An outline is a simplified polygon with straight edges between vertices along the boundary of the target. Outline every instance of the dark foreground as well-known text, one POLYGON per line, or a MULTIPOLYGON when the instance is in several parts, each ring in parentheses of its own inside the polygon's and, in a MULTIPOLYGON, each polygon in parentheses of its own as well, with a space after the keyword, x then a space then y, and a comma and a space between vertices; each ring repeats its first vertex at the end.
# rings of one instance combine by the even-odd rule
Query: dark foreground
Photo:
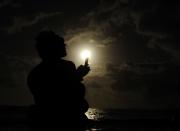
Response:
MULTIPOLYGON (((86 130, 87 131, 172 131, 173 123, 173 118, 175 114, 175 110, 102 110, 94 109, 90 108, 88 112, 86 114, 90 120, 89 125, 86 130)), ((30 130, 27 124, 27 117, 26 110, 27 112, 27 107, 1 107, 0 110, 0 131, 30 131, 30 130)))

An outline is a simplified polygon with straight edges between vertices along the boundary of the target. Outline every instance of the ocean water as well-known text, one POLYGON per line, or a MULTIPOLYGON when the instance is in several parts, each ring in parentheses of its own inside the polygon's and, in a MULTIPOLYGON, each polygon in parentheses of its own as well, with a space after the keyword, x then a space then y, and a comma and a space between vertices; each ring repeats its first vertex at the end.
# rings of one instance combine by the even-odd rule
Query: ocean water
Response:
POLYGON ((94 122, 91 126, 90 130, 97 131, 143 131, 172 131, 173 125, 173 120, 176 112, 174 111, 176 110, 140 110, 130 109, 126 110, 118 109, 110 109, 102 110, 98 109, 90 108, 86 114, 88 118, 94 122))
MULTIPOLYGON (((88 108, 90 109, 86 112, 86 114, 90 121, 88 126, 87 127, 86 131, 172 131, 173 123, 173 119, 175 114, 175 110, 149 110, 119 109, 108 109, 104 110, 92 108, 88 108)), ((27 117, 26 110, 28 109, 24 107, 0 107, 0 131, 30 131, 30 130, 26 123, 27 117)))

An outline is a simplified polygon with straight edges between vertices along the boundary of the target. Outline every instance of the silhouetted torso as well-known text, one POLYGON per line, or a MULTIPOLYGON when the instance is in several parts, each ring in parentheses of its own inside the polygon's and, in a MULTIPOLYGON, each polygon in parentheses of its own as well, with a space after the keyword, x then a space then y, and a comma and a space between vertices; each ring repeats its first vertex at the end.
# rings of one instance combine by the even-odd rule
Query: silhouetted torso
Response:
POLYGON ((32 70, 28 77, 28 84, 34 98, 36 106, 35 107, 35 113, 34 114, 37 120, 38 118, 40 123, 46 124, 51 122, 54 126, 61 123, 56 119, 60 119, 66 122, 79 124, 78 122, 85 118, 84 114, 86 110, 87 112, 88 106, 87 102, 84 99, 85 92, 85 88, 83 84, 81 83, 81 79, 78 75, 75 65, 71 62, 60 59, 59 60, 55 60, 43 61, 36 67, 32 70))

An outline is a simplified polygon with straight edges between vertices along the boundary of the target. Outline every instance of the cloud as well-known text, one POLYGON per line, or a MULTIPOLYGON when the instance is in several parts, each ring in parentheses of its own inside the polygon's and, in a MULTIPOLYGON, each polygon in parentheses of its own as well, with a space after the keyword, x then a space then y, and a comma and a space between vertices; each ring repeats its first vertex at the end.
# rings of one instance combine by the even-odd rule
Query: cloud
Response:
POLYGON ((21 4, 15 1, 11 0, 2 0, 0 3, 0 8, 7 6, 11 6, 12 7, 17 8, 21 6, 21 4))
POLYGON ((172 107, 173 108, 177 106, 177 99, 178 95, 177 91, 178 85, 178 74, 176 65, 169 64, 169 62, 155 63, 150 62, 138 63, 129 62, 119 65, 121 66, 110 64, 107 65, 107 73, 105 76, 109 78, 110 83, 109 88, 109 93, 112 88, 113 93, 119 95, 119 98, 124 99, 126 99, 122 101, 126 101, 129 105, 133 106, 133 103, 131 103, 131 99, 138 104, 135 106, 139 106, 145 105, 142 107, 161 107, 168 108, 172 107))
POLYGON ((22 30, 23 30, 23 28, 29 27, 34 25, 35 24, 36 24, 40 21, 48 18, 49 19, 53 17, 62 14, 59 12, 55 12, 51 13, 43 14, 45 13, 39 13, 39 15, 36 15, 33 19, 29 20, 23 17, 14 17, 13 22, 14 23, 10 26, 3 29, 5 30, 9 33, 11 34, 12 33, 18 32, 22 30))
POLYGON ((154 34, 165 35, 171 35, 177 31, 176 29, 179 24, 179 18, 180 16, 178 12, 179 12, 179 4, 178 2, 170 1, 161 1, 163 0, 156 1, 152 1, 144 2, 141 0, 137 0, 139 1, 131 2, 133 3, 132 6, 135 12, 137 17, 136 18, 138 22, 136 23, 139 31, 146 33, 151 33, 153 36, 153 32, 154 34))
POLYGON ((8 5, 11 4, 12 0, 4 0, 0 2, 0 8, 8 5))
POLYGON ((0 80, 0 87, 3 88, 22 88, 26 87, 26 80, 27 74, 33 66, 33 63, 24 58, 20 58, 22 57, 8 55, 2 52, 0 52, 0 57, 2 62, 0 64, 0 73, 1 71, 0 80))
POLYGON ((95 36, 95 39, 99 40, 102 45, 107 45, 116 41, 113 40, 116 40, 115 37, 120 36, 121 36, 121 32, 119 32, 119 27, 120 29, 121 25, 127 22, 129 22, 127 16, 125 15, 125 11, 123 5, 121 10, 121 8, 119 8, 119 1, 110 1, 109 4, 104 3, 104 1, 101 1, 100 5, 96 8, 91 11, 82 17, 81 18, 79 24, 80 22, 80 26, 75 27, 72 29, 68 29, 67 27, 67 32, 66 36, 68 37, 70 41, 76 37, 80 34, 86 34, 87 32, 91 32, 91 34, 95 36), (117 9, 118 11, 115 10, 117 9))
POLYGON ((109 107, 110 104, 112 108, 120 108, 124 107, 129 108, 127 107, 134 108, 175 108, 177 105, 177 101, 178 93, 177 95, 178 75, 177 70, 175 64, 174 66, 170 64, 165 62, 159 63, 158 61, 154 63, 146 61, 143 63, 138 63, 128 62, 117 65, 113 63, 107 63, 105 68, 106 70, 104 75, 96 74, 96 76, 89 76, 85 79, 85 83, 87 91, 87 98, 91 105, 102 108, 109 107), (97 100, 98 101, 94 101, 94 99, 97 100))
POLYGON ((120 55, 125 57, 124 59, 132 59, 136 60, 153 58, 154 59, 159 58, 166 59, 172 59, 168 56, 175 56, 166 51, 167 47, 171 47, 173 45, 177 45, 178 41, 179 41, 177 36, 179 30, 176 29, 179 23, 179 11, 178 4, 172 2, 168 3, 163 1, 149 1, 145 2, 142 0, 137 0, 133 1, 129 0, 115 0, 111 1, 101 0, 100 4, 96 8, 85 15, 81 18, 79 22, 80 24, 75 27, 67 29, 66 36, 70 44, 76 43, 80 40, 93 36, 94 39, 98 41, 97 44, 104 47, 108 45, 115 44, 119 45, 120 52, 124 52, 120 55), (149 43, 154 43, 155 45, 159 41, 154 39, 163 39, 165 40, 170 37, 175 40, 165 45, 162 43, 158 43, 159 47, 155 46, 153 48, 149 48, 149 43))
POLYGON ((176 63, 180 63, 178 59, 180 58, 178 51, 179 53, 180 47, 178 46, 177 46, 179 42, 179 38, 178 36, 179 32, 180 14, 179 15, 180 7, 179 9, 180 2, 178 1, 165 1, 161 0, 157 1, 149 1, 137 0, 131 2, 131 11, 132 9, 131 15, 133 18, 135 22, 137 30, 137 32, 145 36, 149 36, 150 40, 147 44, 147 46, 151 45, 151 48, 153 44, 153 46, 152 50, 160 49, 169 54, 176 63))
POLYGON ((103 84, 105 80, 108 80, 104 77, 100 76, 94 76, 92 77, 88 77, 86 80, 86 86, 89 88, 103 88, 104 86, 104 84, 103 84))
POLYGON ((140 89, 138 88, 141 86, 142 86, 140 82, 140 77, 139 77, 137 72, 136 71, 135 67, 131 66, 128 65, 124 63, 125 64, 121 64, 121 66, 119 66, 111 64, 109 65, 108 63, 106 70, 107 68, 107 72, 106 76, 113 81, 112 82, 110 85, 110 89, 111 87, 114 91, 121 92, 132 92, 140 89))

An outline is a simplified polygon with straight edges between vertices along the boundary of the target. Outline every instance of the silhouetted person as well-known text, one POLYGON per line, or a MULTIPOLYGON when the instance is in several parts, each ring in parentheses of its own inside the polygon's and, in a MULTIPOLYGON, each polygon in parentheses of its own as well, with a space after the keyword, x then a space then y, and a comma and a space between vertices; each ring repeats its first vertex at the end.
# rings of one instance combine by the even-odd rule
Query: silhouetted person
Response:
POLYGON ((85 88, 82 82, 83 78, 90 70, 88 65, 85 66, 81 65, 77 70, 74 63, 70 61, 65 60, 61 59, 66 56, 66 50, 64 40, 62 37, 60 37, 52 31, 42 31, 36 38, 37 43, 36 44, 36 48, 40 57, 42 58, 42 62, 33 69, 30 73, 27 80, 29 88, 33 96, 35 101, 35 105, 30 108, 29 116, 29 120, 30 124, 32 130, 38 130, 49 129, 49 130, 61 128, 65 125, 70 124, 67 128, 69 127, 76 128, 83 128, 87 118, 84 113, 88 110, 89 106, 87 102, 84 98, 85 94, 85 88))

